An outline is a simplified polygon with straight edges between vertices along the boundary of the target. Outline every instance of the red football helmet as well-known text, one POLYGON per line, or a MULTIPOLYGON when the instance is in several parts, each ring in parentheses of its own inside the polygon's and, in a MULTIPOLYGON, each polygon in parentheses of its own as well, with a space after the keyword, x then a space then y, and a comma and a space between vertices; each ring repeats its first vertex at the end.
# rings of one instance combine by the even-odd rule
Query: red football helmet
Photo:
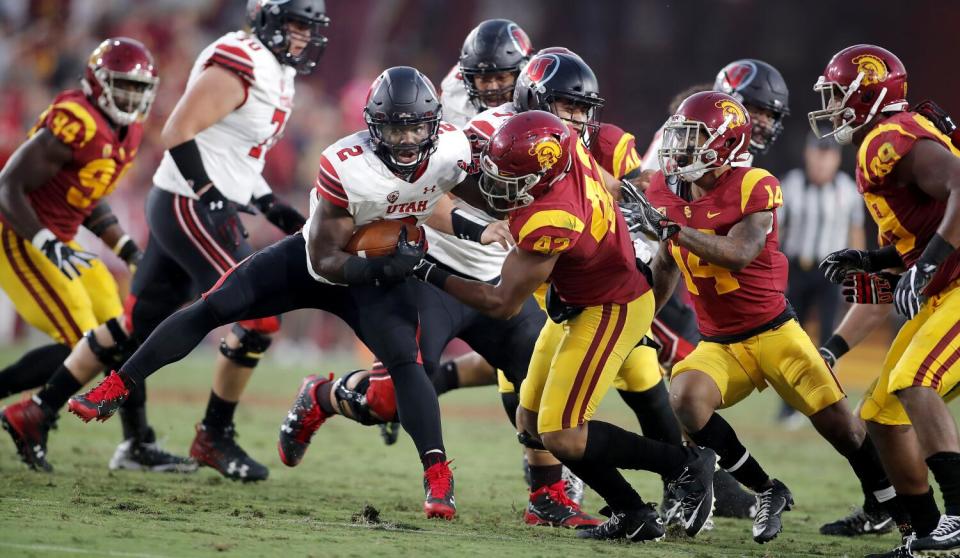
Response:
POLYGON ((108 117, 118 126, 130 125, 138 119, 146 116, 154 99, 158 78, 157 72, 151 52, 140 42, 129 38, 118 37, 105 40, 91 54, 81 83, 86 95, 99 106, 108 117))
POLYGON ((567 125, 555 115, 545 111, 531 110, 512 116, 493 133, 480 155, 480 166, 482 173, 479 185, 481 192, 491 207, 498 211, 510 211, 529 204, 535 199, 535 193, 543 192, 568 173, 572 163, 571 150, 571 132, 567 125))
POLYGON ((906 109, 907 74, 904 66, 897 56, 882 48, 871 45, 856 45, 844 49, 833 56, 814 86, 814 91, 821 93, 822 109, 808 113, 810 124, 815 134, 821 138, 833 136, 839 144, 850 144, 855 132, 870 122, 878 112, 898 112, 906 109), (823 133, 819 126, 821 121, 829 121, 831 131, 823 133))
POLYGON ((726 165, 741 166, 748 164, 750 157, 748 150, 751 137, 751 123, 749 114, 741 103, 729 95, 714 91, 706 91, 691 95, 682 102, 674 115, 669 118, 664 126, 662 146, 658 151, 659 164, 665 176, 678 176, 686 182, 696 181, 710 169, 726 165))

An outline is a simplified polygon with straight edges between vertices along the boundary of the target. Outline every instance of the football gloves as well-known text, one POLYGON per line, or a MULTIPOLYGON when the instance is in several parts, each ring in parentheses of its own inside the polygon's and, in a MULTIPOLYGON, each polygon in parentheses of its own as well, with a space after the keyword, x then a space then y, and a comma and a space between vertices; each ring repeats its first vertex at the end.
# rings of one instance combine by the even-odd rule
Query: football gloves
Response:
POLYGON ((306 221, 305 217, 297 210, 291 206, 280 201, 271 193, 255 199, 253 203, 260 211, 269 222, 287 234, 292 234, 302 229, 306 221))
POLYGON ((846 274, 842 284, 842 293, 846 302, 861 304, 892 304, 894 297, 894 289, 900 279, 898 275, 884 272, 874 273, 857 271, 846 274))
POLYGON ((627 180, 621 180, 621 193, 623 201, 619 205, 630 232, 643 234, 652 240, 663 241, 673 237, 680 232, 680 225, 668 219, 651 205, 642 192, 627 180))
POLYGON ((90 268, 96 258, 95 254, 74 248, 59 240, 53 232, 44 228, 39 231, 32 239, 33 246, 42 252, 68 279, 72 280, 79 277, 81 267, 90 268))
POLYGON ((870 256, 867 251, 852 249, 844 249, 829 254, 819 265, 819 269, 823 272, 825 277, 830 281, 837 284, 841 284, 848 273, 859 272, 866 272, 870 270, 870 256))
POLYGON ((918 262, 907 270, 900 278, 894 292, 894 304, 897 312, 909 319, 917 315, 925 299, 922 292, 929 284, 937 270, 937 266, 918 262))

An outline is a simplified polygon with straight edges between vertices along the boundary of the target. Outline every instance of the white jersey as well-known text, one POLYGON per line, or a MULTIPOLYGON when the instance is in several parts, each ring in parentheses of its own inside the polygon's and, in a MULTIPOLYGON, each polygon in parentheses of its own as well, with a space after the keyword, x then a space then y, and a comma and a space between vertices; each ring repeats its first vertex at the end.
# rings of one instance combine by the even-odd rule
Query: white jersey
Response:
MULTIPOLYGON (((303 228, 302 234, 309 241, 313 215, 321 197, 338 206, 346 209, 352 216, 357 227, 381 219, 401 219, 421 224, 430 216, 440 199, 467 177, 465 168, 471 161, 470 145, 465 136, 459 129, 445 122, 441 122, 437 148, 413 181, 409 182, 395 175, 374 152, 374 148, 369 132, 364 130, 341 139, 325 149, 320 159, 320 168, 315 188, 310 193, 310 217, 303 228)), ((314 279, 326 283, 331 283, 316 273, 307 249, 308 268, 314 279)))
MULTIPOLYGON (((254 198, 270 193, 270 189, 262 175, 266 153, 281 136, 293 106, 295 69, 290 66, 280 64, 276 57, 255 36, 242 31, 228 33, 204 49, 195 62, 187 83, 188 88, 208 66, 215 64, 234 72, 243 80, 246 96, 242 104, 222 119, 195 136, 206 172, 217 189, 227 198, 239 204, 247 204, 254 198)), ((156 187, 181 195, 196 197, 191 187, 179 171, 169 152, 165 152, 162 161, 153 178, 156 187)))
POLYGON ((470 120, 480 112, 470 99, 466 85, 459 70, 459 66, 455 65, 441 82, 441 95, 440 99, 444 119, 458 127, 464 129, 470 120))
MULTIPOLYGON (((425 227, 428 243, 428 253, 432 258, 458 272, 478 280, 489 281, 499 276, 508 251, 497 243, 485 245, 437 231, 429 227, 425 227)), ((471 119, 464 131, 471 142, 474 158, 479 157, 479 152, 495 129, 516 112, 512 103, 507 103, 498 107, 482 112, 471 119)), ((476 222, 486 225, 497 220, 482 209, 474 207, 459 198, 454 198, 454 203, 476 222)))

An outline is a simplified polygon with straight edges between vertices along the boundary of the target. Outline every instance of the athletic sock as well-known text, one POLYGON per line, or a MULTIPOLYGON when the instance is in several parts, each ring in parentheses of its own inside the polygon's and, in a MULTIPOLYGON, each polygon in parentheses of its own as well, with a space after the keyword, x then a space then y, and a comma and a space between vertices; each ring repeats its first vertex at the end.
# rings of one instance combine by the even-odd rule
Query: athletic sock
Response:
POLYGON ((231 402, 223 399, 218 396, 211 390, 205 415, 202 422, 206 426, 221 430, 225 429, 232 424, 234 415, 238 402, 231 402))
MULTIPOLYGON (((146 442, 150 435, 151 430, 147 421, 145 405, 139 402, 135 405, 127 406, 128 401, 125 401, 123 406, 119 410, 123 432, 123 436, 125 440, 132 439, 142 442, 146 442)), ((136 393, 142 390, 138 390, 131 393, 136 393)))
POLYGON ((673 477, 691 457, 689 451, 682 446, 667 444, 629 432, 611 424, 600 421, 589 421, 587 439, 582 461, 592 463, 601 464, 616 468, 637 469, 651 471, 667 477, 673 477))
POLYGON ((940 517, 940 512, 937 506, 932 488, 925 493, 917 495, 905 494, 898 494, 898 499, 908 513, 915 532, 918 537, 923 537, 927 536, 937 527, 940 517))
POLYGON ((956 516, 960 515, 960 453, 954 452, 939 452, 932 455, 925 460, 939 487, 944 501, 946 515, 956 516))
POLYGON ((63 362, 71 354, 71 349, 68 345, 54 343, 33 349, 24 354, 19 360, 0 371, 0 400, 10 395, 42 386, 50 380, 63 362))
POLYGON ((446 456, 444 451, 440 449, 433 450, 430 450, 420 456, 424 471, 425 471, 432 466, 439 463, 443 463, 447 461, 446 456))
POLYGON ((512 425, 516 428, 516 419, 517 409, 519 406, 519 396, 517 392, 505 392, 500 394, 501 396, 501 401, 505 412, 512 425))
POLYGON ((328 415, 341 414, 338 409, 335 408, 330 401, 330 393, 333 389, 335 382, 325 382, 317 386, 315 394, 318 404, 323 412, 328 415))
POLYGON ((890 499, 890 494, 896 494, 884 471, 877 452, 870 436, 866 435, 862 444, 858 449, 846 457, 861 484, 864 495, 868 497, 873 496, 882 502, 890 499))
POLYGON ((69 398, 83 387, 66 367, 61 364, 48 382, 36 396, 40 400, 48 407, 53 410, 58 410, 66 403, 69 398))
POLYGON ((669 402, 669 392, 663 381, 643 392, 634 392, 618 390, 621 397, 636 415, 644 436, 666 443, 677 445, 682 445, 682 435, 680 425, 673 412, 669 402))
POLYGON ((459 388, 458 368, 456 362, 452 360, 441 364, 431 378, 435 391, 438 396, 455 389, 459 388))
POLYGON ((561 460, 565 466, 569 469, 587 485, 600 495, 609 506, 616 512, 621 512, 639 509, 644 503, 641 497, 616 468, 603 464, 572 460, 561 460))
POLYGON ((770 486, 770 478, 762 468, 741 443, 732 427, 718 413, 714 413, 701 430, 695 433, 689 433, 690 438, 698 445, 709 448, 715 451, 719 458, 719 465, 728 472, 741 483, 755 492, 761 492, 770 486))
POLYGON ((530 491, 533 492, 542 487, 554 484, 558 482, 562 479, 562 473, 563 465, 559 464, 554 465, 538 466, 530 465, 530 477, 531 481, 530 491))

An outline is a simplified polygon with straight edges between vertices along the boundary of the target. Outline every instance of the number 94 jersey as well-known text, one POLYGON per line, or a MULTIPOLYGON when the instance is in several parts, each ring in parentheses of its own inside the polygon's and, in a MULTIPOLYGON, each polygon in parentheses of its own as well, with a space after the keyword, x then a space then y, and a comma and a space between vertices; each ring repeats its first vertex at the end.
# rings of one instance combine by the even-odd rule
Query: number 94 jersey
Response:
POLYGON ((636 266, 634 250, 623 216, 604 186, 599 167, 577 136, 571 134, 564 151, 573 150, 572 167, 568 173, 529 205, 508 214, 510 229, 520 250, 547 255, 559 255, 550 278, 562 300, 569 304, 580 306, 596 306, 610 303, 625 304, 636 299, 651 288, 636 266))
POLYGON ((671 220, 708 234, 726 235, 732 227, 751 214, 766 211, 773 211, 773 221, 764 246, 756 258, 742 270, 734 271, 707 262, 671 240, 660 248, 669 250, 683 276, 687 289, 693 298, 701 334, 706 337, 725 337, 738 335, 767 324, 786 310, 785 291, 788 273, 787 259, 779 250, 776 208, 782 205, 782 194, 778 180, 767 171, 759 168, 740 167, 730 169, 719 177, 714 189, 695 201, 687 201, 672 192, 659 170, 652 178, 646 194, 650 203, 671 220))
POLYGON ((78 90, 68 90, 58 95, 53 102, 40 116, 36 124, 30 132, 31 136, 44 128, 73 150, 73 158, 61 168, 48 183, 29 193, 28 198, 42 225, 52 231, 62 241, 73 239, 79 226, 96 205, 99 199, 110 194, 132 162, 142 138, 142 125, 139 121, 131 124, 121 140, 117 132, 97 108, 78 90))

